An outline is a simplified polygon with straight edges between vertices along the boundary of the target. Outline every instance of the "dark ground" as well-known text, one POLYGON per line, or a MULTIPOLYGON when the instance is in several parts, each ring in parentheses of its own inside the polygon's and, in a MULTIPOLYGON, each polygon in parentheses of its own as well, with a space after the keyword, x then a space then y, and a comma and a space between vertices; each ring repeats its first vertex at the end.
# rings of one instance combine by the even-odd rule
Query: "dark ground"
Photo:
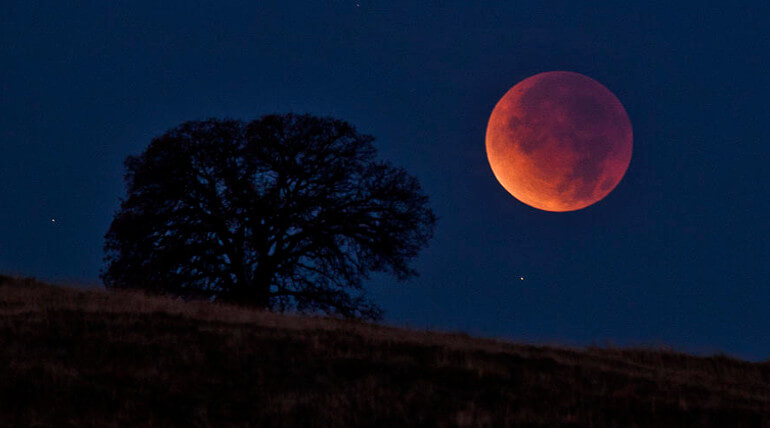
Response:
POLYGON ((414 331, 325 318, 279 315, 199 302, 187 303, 135 294, 77 290, 45 285, 33 280, 0 276, 0 424, 7 426, 488 426, 755 427, 770 426, 770 364, 746 362, 722 356, 703 358, 657 349, 575 349, 514 344, 453 334, 414 331))

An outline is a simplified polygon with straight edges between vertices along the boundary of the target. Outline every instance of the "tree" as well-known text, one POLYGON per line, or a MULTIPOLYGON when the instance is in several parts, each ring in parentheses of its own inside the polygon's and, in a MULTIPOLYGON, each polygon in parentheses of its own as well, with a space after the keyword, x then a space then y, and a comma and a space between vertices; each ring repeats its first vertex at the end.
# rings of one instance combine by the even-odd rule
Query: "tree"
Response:
POLYGON ((359 134, 345 121, 306 115, 267 115, 249 123, 217 119, 187 122, 154 139, 141 155, 128 157, 125 163, 127 193, 105 237, 105 267, 101 276, 107 288, 129 288, 273 309, 317 310, 346 317, 376 319, 382 315, 380 309, 366 298, 362 285, 372 272, 388 272, 402 280, 417 274, 409 263, 430 240, 436 219, 417 180, 402 169, 376 159, 372 136, 359 134))

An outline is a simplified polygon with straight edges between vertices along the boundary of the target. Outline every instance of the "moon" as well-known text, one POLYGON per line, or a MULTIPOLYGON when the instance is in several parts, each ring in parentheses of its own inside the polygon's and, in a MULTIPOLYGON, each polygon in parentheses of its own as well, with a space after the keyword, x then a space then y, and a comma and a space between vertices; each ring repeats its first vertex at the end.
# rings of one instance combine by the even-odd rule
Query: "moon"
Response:
POLYGON ((602 200, 619 184, 628 167, 632 156, 633 136, 631 122, 622 104, 612 92, 600 83, 582 74, 564 71, 552 71, 534 75, 516 84, 498 101, 489 119, 485 140, 487 155, 493 173, 502 186, 518 200, 540 210, 559 212, 579 210, 602 200))

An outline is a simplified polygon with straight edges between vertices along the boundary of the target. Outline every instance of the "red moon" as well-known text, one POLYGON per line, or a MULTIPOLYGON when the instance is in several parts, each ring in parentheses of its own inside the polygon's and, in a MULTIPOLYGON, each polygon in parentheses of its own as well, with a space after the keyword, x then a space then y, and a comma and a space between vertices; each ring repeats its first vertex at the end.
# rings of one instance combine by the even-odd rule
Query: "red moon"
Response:
POLYGON ((625 109, 613 93, 597 81, 578 73, 561 71, 539 73, 516 84, 499 100, 490 117, 486 135, 486 151, 492 171, 504 188, 520 201, 535 208, 547 211, 561 212, 582 209, 603 199, 615 188, 625 174, 631 159, 633 142, 632 127, 625 109))

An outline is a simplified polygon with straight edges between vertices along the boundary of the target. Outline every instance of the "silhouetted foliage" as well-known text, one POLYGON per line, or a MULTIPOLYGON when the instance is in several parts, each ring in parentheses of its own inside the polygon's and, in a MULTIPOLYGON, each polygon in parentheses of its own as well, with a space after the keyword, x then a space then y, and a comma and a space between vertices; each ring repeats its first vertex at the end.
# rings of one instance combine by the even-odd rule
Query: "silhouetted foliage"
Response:
POLYGON ((232 120, 189 121, 153 140, 143 154, 126 159, 127 194, 105 237, 106 267, 101 276, 106 286, 113 288, 133 288, 275 309, 319 310, 348 317, 377 319, 382 312, 363 295, 362 282, 373 272, 389 272, 401 280, 417 274, 408 264, 431 237, 436 219, 417 180, 402 169, 376 159, 371 136, 358 134, 352 126, 343 121, 306 115, 268 115, 248 123, 232 120))

